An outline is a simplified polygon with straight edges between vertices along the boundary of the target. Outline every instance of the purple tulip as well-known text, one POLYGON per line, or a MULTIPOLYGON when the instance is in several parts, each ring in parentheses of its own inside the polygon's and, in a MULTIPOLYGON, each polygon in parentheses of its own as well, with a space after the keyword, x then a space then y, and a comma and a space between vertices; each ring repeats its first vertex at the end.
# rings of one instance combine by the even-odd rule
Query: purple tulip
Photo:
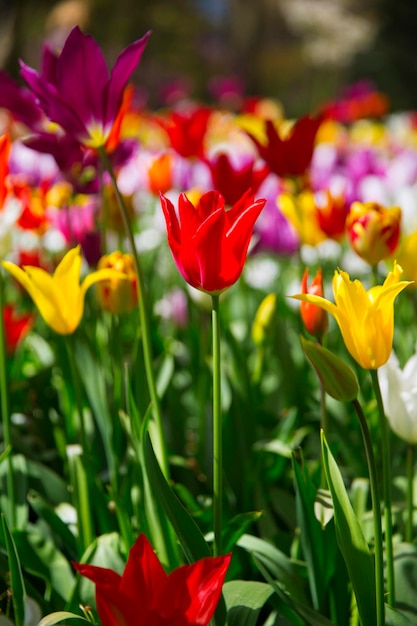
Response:
POLYGON ((42 109, 50 120, 57 123, 81 143, 89 147, 96 148, 103 147, 108 139, 121 105, 123 93, 128 81, 140 60, 150 34, 149 32, 123 50, 118 57, 110 75, 104 57, 96 41, 89 35, 84 35, 78 27, 74 27, 67 38, 59 56, 55 55, 48 46, 44 46, 41 69, 39 73, 21 61, 21 75, 37 98, 42 109))

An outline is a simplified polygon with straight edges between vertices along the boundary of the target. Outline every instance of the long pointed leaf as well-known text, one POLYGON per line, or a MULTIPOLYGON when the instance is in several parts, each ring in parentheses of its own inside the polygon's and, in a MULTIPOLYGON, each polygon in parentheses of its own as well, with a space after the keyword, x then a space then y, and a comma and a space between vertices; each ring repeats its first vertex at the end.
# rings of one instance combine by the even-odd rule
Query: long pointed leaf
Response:
POLYGON ((201 531, 194 520, 182 504, 173 491, 166 480, 160 468, 157 460, 148 434, 146 434, 145 451, 145 455, 147 474, 152 488, 155 495, 160 501, 166 514, 170 520, 173 527, 179 539, 187 559, 191 563, 202 558, 211 556, 211 551, 201 531))
POLYGON ((362 626, 374 626, 376 622, 376 596, 374 568, 368 545, 359 522, 355 514, 344 485, 342 475, 322 433, 322 451, 325 473, 333 501, 336 533, 339 546, 344 558, 355 595, 362 626))
POLYGON ((10 584, 12 592, 12 597, 14 612, 15 626, 24 626, 25 618, 25 598, 26 594, 24 581, 17 551, 13 538, 4 515, 2 515, 2 524, 5 544, 8 557, 10 576, 10 584))

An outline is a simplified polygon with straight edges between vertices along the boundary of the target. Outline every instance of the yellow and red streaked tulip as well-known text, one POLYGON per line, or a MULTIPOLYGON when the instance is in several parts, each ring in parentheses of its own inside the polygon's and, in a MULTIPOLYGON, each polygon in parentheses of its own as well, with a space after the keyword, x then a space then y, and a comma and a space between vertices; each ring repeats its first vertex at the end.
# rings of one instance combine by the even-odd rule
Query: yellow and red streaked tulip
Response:
POLYGON ((113 314, 127 313, 134 309, 138 302, 137 279, 135 270, 133 257, 131 254, 115 251, 107 255, 102 256, 99 261, 97 267, 98 270, 107 269, 112 269, 117 271, 118 275, 108 280, 104 280, 97 283, 97 293, 100 304, 103 309, 113 314))
POLYGON ((381 261, 393 255, 397 247, 400 235, 401 209, 397 206, 386 208, 375 202, 370 202, 364 203, 358 202, 354 202, 351 206, 346 222, 346 228, 349 241, 355 252, 364 260, 371 265, 375 266, 381 261))
POLYGON ((401 291, 409 285, 411 281, 399 281, 402 274, 402 269, 395 261, 393 271, 389 273, 383 284, 375 286, 367 291, 362 283, 358 280, 351 281, 348 273, 341 270, 335 272, 332 283, 335 303, 317 295, 307 294, 299 294, 292 297, 320 307, 333 316, 338 324, 345 344, 352 357, 365 369, 376 369, 386 363, 391 353, 394 329, 394 300, 401 291))
POLYGON ((194 206, 185 194, 179 194, 178 215, 172 202, 161 194, 161 204, 166 222, 169 245, 179 272, 188 283, 195 288, 213 295, 219 294, 236 282, 242 273, 255 222, 266 202, 264 199, 254 200, 253 193, 249 190, 241 199, 230 208, 226 210, 224 199, 218 191, 211 191, 202 195, 194 206))
POLYGON ((130 551, 126 567, 122 576, 110 569, 87 564, 73 563, 79 574, 94 581, 97 609, 102 626, 192 626, 207 626, 212 618, 220 598, 224 580, 231 558, 231 554, 203 558, 191 564, 180 567, 167 574, 157 557, 145 535, 141 534, 130 551))
POLYGON ((26 266, 22 268, 8 261, 2 261, 3 267, 24 287, 31 297, 45 322, 58 334, 67 335, 72 334, 80 324, 83 314, 86 291, 92 285, 100 281, 114 278, 118 273, 110 269, 104 269, 96 271, 86 276, 80 285, 80 279, 82 259, 79 245, 66 253, 52 275, 40 267, 32 266, 26 266))
MULTIPOLYGON (((320 340, 328 329, 328 315, 326 311, 310 302, 302 301, 300 307, 300 313, 304 326, 309 333, 320 340)), ((324 293, 322 275, 322 270, 319 268, 312 282, 308 287, 308 279, 309 271, 306 267, 302 280, 301 289, 302 294, 309 294, 324 297, 324 293)))

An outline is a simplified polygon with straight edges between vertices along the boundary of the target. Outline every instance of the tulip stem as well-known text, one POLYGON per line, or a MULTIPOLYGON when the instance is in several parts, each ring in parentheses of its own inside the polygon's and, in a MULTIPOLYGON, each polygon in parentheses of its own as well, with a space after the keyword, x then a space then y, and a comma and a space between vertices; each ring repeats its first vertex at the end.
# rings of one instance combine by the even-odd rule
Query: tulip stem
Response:
POLYGON ((94 538, 93 525, 91 511, 91 495, 89 492, 89 482, 91 475, 88 469, 90 454, 90 447, 85 426, 80 377, 75 358, 75 354, 74 335, 64 336, 72 381, 74 389, 74 395, 79 424, 81 444, 81 455, 77 450, 77 445, 73 445, 67 446, 67 451, 70 451, 68 459, 78 518, 81 553, 91 544, 94 538))
POLYGON ((358 417, 364 443, 367 460, 369 474, 371 494, 374 529, 375 548, 374 546, 375 559, 376 608, 377 626, 384 626, 385 621, 384 582, 383 555, 383 546, 382 529, 380 500, 378 488, 378 482, 375 459, 372 441, 366 419, 361 406, 357 399, 353 399, 352 403, 358 417))
POLYGON ((212 295, 212 334, 213 378, 213 514, 214 536, 214 552, 215 556, 220 555, 222 550, 222 499, 223 495, 222 474, 222 424, 221 401, 221 358, 220 335, 219 302, 219 295, 212 295))
POLYGON ((395 606, 395 586, 393 556, 392 523, 392 500, 391 493, 390 448, 388 424, 385 414, 383 404, 378 378, 377 369, 370 370, 371 374, 374 391, 377 402, 382 446, 382 464, 384 504, 385 536, 386 559, 387 581, 387 601, 390 606, 395 606))
POLYGON ((13 466, 12 455, 11 426, 11 420, 9 402, 9 398, 6 353, 4 318, 3 312, 4 306, 4 289, 3 272, 0 268, 0 382, 1 408, 4 448, 7 454, 7 475, 6 479, 9 510, 9 518, 7 520, 12 530, 16 526, 16 510, 13 466))
MULTIPOLYGON (((81 444, 85 455, 88 453, 88 445, 84 419, 84 415, 82 403, 79 373, 77 367, 75 360, 75 352, 74 339, 72 335, 64 338, 66 347, 68 360, 74 391, 74 396, 76 408, 78 416, 81 444)), ((72 440, 71 443, 75 443, 72 440)))
POLYGON ((414 444, 409 444, 407 448, 407 519, 405 536, 405 540, 411 544, 413 537, 413 523, 414 501, 414 487, 413 483, 414 479, 414 444))
POLYGON ((154 420, 150 424, 150 433, 153 446, 163 474, 167 478, 169 474, 167 455, 163 429, 162 413, 156 386, 156 382, 152 364, 153 360, 150 331, 150 326, 147 313, 145 284, 142 269, 136 247, 134 236, 125 202, 120 192, 112 165, 103 146, 99 151, 101 159, 111 178, 121 213, 134 262, 138 285, 139 296, 138 301, 142 338, 143 355, 148 388, 152 406, 154 420))

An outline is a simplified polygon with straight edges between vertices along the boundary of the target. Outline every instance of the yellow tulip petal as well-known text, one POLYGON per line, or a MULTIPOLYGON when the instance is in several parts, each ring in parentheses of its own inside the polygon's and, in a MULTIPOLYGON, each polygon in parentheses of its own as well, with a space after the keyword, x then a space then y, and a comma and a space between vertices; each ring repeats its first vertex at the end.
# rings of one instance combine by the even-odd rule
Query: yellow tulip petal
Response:
POLYGON ((78 324, 82 316, 83 308, 82 295, 80 289, 80 280, 82 261, 80 245, 67 252, 57 267, 54 273, 53 278, 61 297, 62 307, 68 310, 78 318, 78 324))
POLYGON ((335 317, 339 314, 338 313, 336 305, 323 297, 311 294, 297 294, 289 297, 298 300, 308 302, 312 304, 316 305, 325 310, 329 313, 335 317))
POLYGON ((4 261, 3 266, 28 292, 46 323, 57 332, 61 334, 67 334, 72 331, 68 329, 68 325, 64 316, 59 296, 56 291, 53 278, 45 270, 35 267, 27 267, 25 270, 12 263, 4 261))
POLYGON ((121 280, 128 280, 126 274, 110 268, 103 268, 87 275, 84 279, 81 286, 81 290, 84 298, 84 296, 88 288, 94 284, 101 281, 114 279, 121 280))

